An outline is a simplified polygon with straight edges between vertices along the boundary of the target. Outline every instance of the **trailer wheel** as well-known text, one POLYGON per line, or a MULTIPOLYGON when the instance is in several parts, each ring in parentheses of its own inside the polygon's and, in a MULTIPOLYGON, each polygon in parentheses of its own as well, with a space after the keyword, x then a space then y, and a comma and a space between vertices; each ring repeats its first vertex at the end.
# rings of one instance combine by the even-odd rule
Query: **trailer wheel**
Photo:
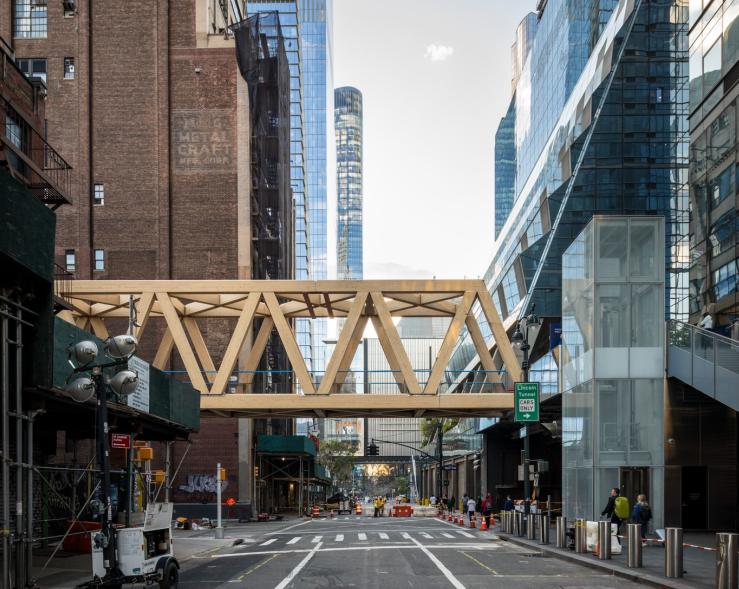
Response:
POLYGON ((177 565, 171 559, 165 566, 162 579, 159 583, 160 589, 176 589, 178 586, 179 574, 177 565))

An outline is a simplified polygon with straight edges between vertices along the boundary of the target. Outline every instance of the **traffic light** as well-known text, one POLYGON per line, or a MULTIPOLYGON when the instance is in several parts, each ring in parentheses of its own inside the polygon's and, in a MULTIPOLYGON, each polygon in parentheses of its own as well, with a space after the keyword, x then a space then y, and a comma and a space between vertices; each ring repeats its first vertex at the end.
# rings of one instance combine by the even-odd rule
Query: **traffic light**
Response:
POLYGON ((379 447, 373 442, 369 444, 368 444, 366 448, 366 455, 369 456, 379 456, 379 447))
POLYGON ((474 456, 473 463, 473 468, 474 470, 478 470, 480 468, 481 464, 481 454, 477 452, 474 456))

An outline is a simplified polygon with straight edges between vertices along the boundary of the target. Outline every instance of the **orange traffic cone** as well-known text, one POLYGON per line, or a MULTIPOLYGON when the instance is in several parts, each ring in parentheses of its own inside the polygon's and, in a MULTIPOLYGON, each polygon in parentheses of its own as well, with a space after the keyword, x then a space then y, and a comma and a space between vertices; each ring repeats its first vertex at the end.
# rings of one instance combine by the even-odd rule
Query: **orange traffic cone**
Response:
POLYGON ((460 526, 465 526, 464 516, 462 513, 459 518, 459 522, 458 522, 460 526))
POLYGON ((484 516, 481 517, 480 531, 487 531, 487 529, 486 520, 484 516))
POLYGON ((454 514, 453 516, 453 520, 452 520, 454 524, 458 524, 458 518, 457 514, 454 514))
POLYGON ((492 530, 495 524, 494 514, 491 511, 490 516, 490 520, 489 529, 491 529, 492 530))
POLYGON ((473 529, 477 527, 476 526, 475 516, 471 516, 470 518, 470 522, 469 527, 473 529))
POLYGON ((448 519, 447 520, 448 522, 452 522, 453 520, 453 515, 451 511, 450 511, 448 515, 448 519))

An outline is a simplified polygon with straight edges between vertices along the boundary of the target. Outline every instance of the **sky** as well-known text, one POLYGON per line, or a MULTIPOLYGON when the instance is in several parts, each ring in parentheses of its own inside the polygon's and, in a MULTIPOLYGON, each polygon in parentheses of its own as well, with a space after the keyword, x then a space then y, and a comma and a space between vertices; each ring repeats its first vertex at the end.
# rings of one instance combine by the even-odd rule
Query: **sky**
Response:
MULTIPOLYGON (((334 86, 352 85, 362 90, 364 107, 364 278, 481 278, 491 258, 493 249, 494 132, 510 101, 510 50, 518 23, 526 13, 535 9, 536 0, 334 0, 333 36, 334 86)), ((335 263, 336 194, 334 181, 329 187, 329 261, 335 263)))

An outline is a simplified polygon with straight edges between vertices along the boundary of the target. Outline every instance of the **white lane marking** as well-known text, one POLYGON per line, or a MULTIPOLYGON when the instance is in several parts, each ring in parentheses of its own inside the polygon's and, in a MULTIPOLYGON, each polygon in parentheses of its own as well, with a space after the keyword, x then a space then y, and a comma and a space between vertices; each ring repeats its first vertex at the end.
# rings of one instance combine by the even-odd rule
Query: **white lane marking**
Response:
MULTIPOLYGON (((312 551, 309 549, 286 549, 282 549, 224 554, 215 554, 204 556, 195 555, 191 558, 198 560, 252 556, 262 555, 285 554, 304 554, 312 551)), ((419 547, 413 544, 405 544, 389 543, 391 544, 370 546, 365 545, 359 546, 333 547, 320 549, 320 552, 367 551, 372 550, 393 550, 408 549, 417 550, 419 547)), ((444 545, 439 544, 423 547, 431 550, 453 550, 498 551, 502 547, 491 544, 448 544, 444 545)), ((527 553, 519 551, 503 550, 505 554, 521 555, 527 553)))
POLYGON ((315 536, 312 540, 312 543, 318 543, 322 538, 322 536, 321 535, 317 535, 319 536, 315 536))
POLYGON ((294 544, 298 542, 301 538, 301 536, 296 536, 287 542, 286 544, 294 544))
POLYGON ((274 589, 285 589, 294 579, 297 575, 306 565, 313 557, 320 548, 323 543, 319 542, 283 580, 274 589))
POLYGON ((334 540, 336 542, 342 542, 344 539, 344 535, 342 534, 337 534, 334 540))
POLYGON ((321 519, 320 517, 320 521, 326 521, 327 518, 326 517, 322 517, 321 519))
POLYGON ((441 535, 447 538, 454 538, 454 536, 448 533, 444 532, 442 532, 441 535))
POLYGON ((436 556, 418 541, 412 537, 411 540, 413 542, 423 551, 442 573, 453 586, 456 589, 465 589, 465 587, 444 565, 436 556))
POLYGON ((407 539, 412 539, 410 535, 406 532, 404 532, 400 535, 404 538, 407 539))
POLYGON ((434 537, 432 536, 426 532, 420 532, 419 536, 420 535, 425 538, 430 539, 431 539, 434 537))
POLYGON ((470 538, 474 538, 475 536, 467 532, 462 531, 458 531, 459 534, 465 537, 470 538))
POLYGON ((361 520, 361 516, 358 516, 354 519, 358 520, 361 520))
POLYGON ((267 546, 273 543, 277 540, 276 538, 272 538, 261 544, 259 545, 262 546, 267 546))
POLYGON ((366 541, 367 539, 367 535, 364 533, 358 533, 358 539, 361 541, 366 541))
POLYGON ((387 533, 381 532, 379 534, 380 539, 384 539, 385 540, 389 539, 389 537, 387 533))

